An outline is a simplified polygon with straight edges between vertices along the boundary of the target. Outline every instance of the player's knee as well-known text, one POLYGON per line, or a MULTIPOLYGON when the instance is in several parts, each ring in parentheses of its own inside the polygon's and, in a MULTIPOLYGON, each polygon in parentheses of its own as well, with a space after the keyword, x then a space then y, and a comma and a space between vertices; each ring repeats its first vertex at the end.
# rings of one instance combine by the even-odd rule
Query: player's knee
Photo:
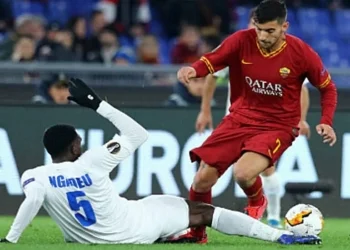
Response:
POLYGON ((192 189, 197 192, 202 193, 209 192, 215 183, 213 183, 209 180, 206 179, 201 176, 197 176, 197 174, 194 179, 194 181, 192 185, 192 189))
POLYGON ((219 177, 219 175, 217 169, 209 166, 207 165, 202 165, 196 174, 194 178, 194 179, 192 187, 196 192, 208 192, 214 186, 217 181, 219 177))
POLYGON ((236 181, 240 184, 242 183, 246 183, 248 182, 255 177, 248 171, 245 168, 241 167, 237 167, 237 165, 234 169, 234 177, 236 181))
POLYGON ((263 172, 262 171, 262 176, 266 177, 271 176, 274 172, 275 174, 275 168, 276 167, 272 166, 268 168, 263 172))
POLYGON ((242 155, 242 156, 237 162, 235 165, 234 170, 234 176, 236 180, 240 185, 243 184, 247 183, 253 180, 266 169, 269 165, 269 159, 266 157, 257 153, 251 152, 247 152, 242 155))

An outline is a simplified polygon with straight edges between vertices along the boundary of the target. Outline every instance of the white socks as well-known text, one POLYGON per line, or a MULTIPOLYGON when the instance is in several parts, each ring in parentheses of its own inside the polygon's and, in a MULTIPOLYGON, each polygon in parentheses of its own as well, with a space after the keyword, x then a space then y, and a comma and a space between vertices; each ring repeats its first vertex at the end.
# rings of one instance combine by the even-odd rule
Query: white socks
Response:
POLYGON ((267 198, 268 203, 267 212, 267 219, 269 220, 273 219, 274 220, 280 221, 281 205, 281 187, 278 175, 275 171, 272 175, 268 176, 261 176, 262 178, 264 191, 267 198))
POLYGON ((214 211, 213 219, 211 227, 222 233, 230 235, 240 235, 263 240, 267 241, 276 242, 282 234, 291 234, 290 232, 273 228, 245 214, 235 211, 228 210, 223 208, 216 207, 214 211))

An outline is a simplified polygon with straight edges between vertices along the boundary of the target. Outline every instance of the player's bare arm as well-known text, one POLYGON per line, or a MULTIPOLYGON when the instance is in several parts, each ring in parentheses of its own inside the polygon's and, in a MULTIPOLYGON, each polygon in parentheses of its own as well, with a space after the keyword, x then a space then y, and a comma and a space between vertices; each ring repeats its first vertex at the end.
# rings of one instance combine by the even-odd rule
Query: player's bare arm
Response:
POLYGON ((216 77, 215 77, 211 74, 206 77, 201 101, 201 106, 200 111, 197 118, 195 126, 197 132, 202 133, 203 133, 206 128, 213 129, 213 122, 211 110, 211 102, 213 98, 215 92, 216 86, 216 77))
POLYGON ((308 138, 310 137, 311 133, 309 125, 307 122, 307 115, 309 108, 310 97, 309 96, 309 91, 305 84, 302 86, 301 95, 301 119, 299 123, 300 132, 299 130, 300 135, 304 135, 308 138))

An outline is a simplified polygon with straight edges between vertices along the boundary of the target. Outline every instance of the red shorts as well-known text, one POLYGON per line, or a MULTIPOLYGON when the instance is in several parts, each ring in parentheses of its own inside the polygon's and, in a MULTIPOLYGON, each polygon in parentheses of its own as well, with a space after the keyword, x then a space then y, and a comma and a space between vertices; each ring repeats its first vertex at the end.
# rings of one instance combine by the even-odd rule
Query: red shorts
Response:
POLYGON ((220 176, 234 163, 239 159, 243 152, 255 152, 265 156, 270 159, 271 166, 279 159, 282 154, 293 142, 297 135, 291 127, 285 129, 268 127, 265 123, 264 126, 256 125, 255 126, 242 124, 238 122, 231 116, 226 116, 213 132, 201 146, 190 151, 190 157, 192 162, 196 161, 199 162, 202 160, 207 164, 213 167, 217 168, 220 176))

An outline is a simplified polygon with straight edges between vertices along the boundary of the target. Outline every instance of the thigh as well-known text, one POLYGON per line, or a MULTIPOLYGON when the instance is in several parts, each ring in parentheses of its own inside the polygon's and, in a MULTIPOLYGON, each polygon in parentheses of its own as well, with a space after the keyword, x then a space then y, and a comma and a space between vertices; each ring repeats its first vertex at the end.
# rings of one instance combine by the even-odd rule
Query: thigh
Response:
POLYGON ((263 155, 269 159, 271 167, 281 156, 286 149, 291 146, 295 138, 291 129, 291 131, 281 129, 267 130, 261 130, 257 129, 254 131, 254 135, 249 138, 249 139, 245 141, 243 146, 242 151, 254 152, 263 155))
POLYGON ((175 196, 167 195, 152 195, 141 200, 147 212, 152 220, 153 225, 158 234, 158 238, 162 238, 170 236, 175 234, 188 228, 189 226, 189 208, 187 202, 183 198, 175 196))
POLYGON ((240 127, 239 123, 233 120, 233 118, 229 116, 226 116, 216 129, 213 132, 201 146, 190 151, 190 157, 192 162, 197 161, 197 162, 204 161, 208 165, 217 169, 220 177, 238 158, 239 158, 244 139, 246 135, 244 131, 245 129, 240 127))

